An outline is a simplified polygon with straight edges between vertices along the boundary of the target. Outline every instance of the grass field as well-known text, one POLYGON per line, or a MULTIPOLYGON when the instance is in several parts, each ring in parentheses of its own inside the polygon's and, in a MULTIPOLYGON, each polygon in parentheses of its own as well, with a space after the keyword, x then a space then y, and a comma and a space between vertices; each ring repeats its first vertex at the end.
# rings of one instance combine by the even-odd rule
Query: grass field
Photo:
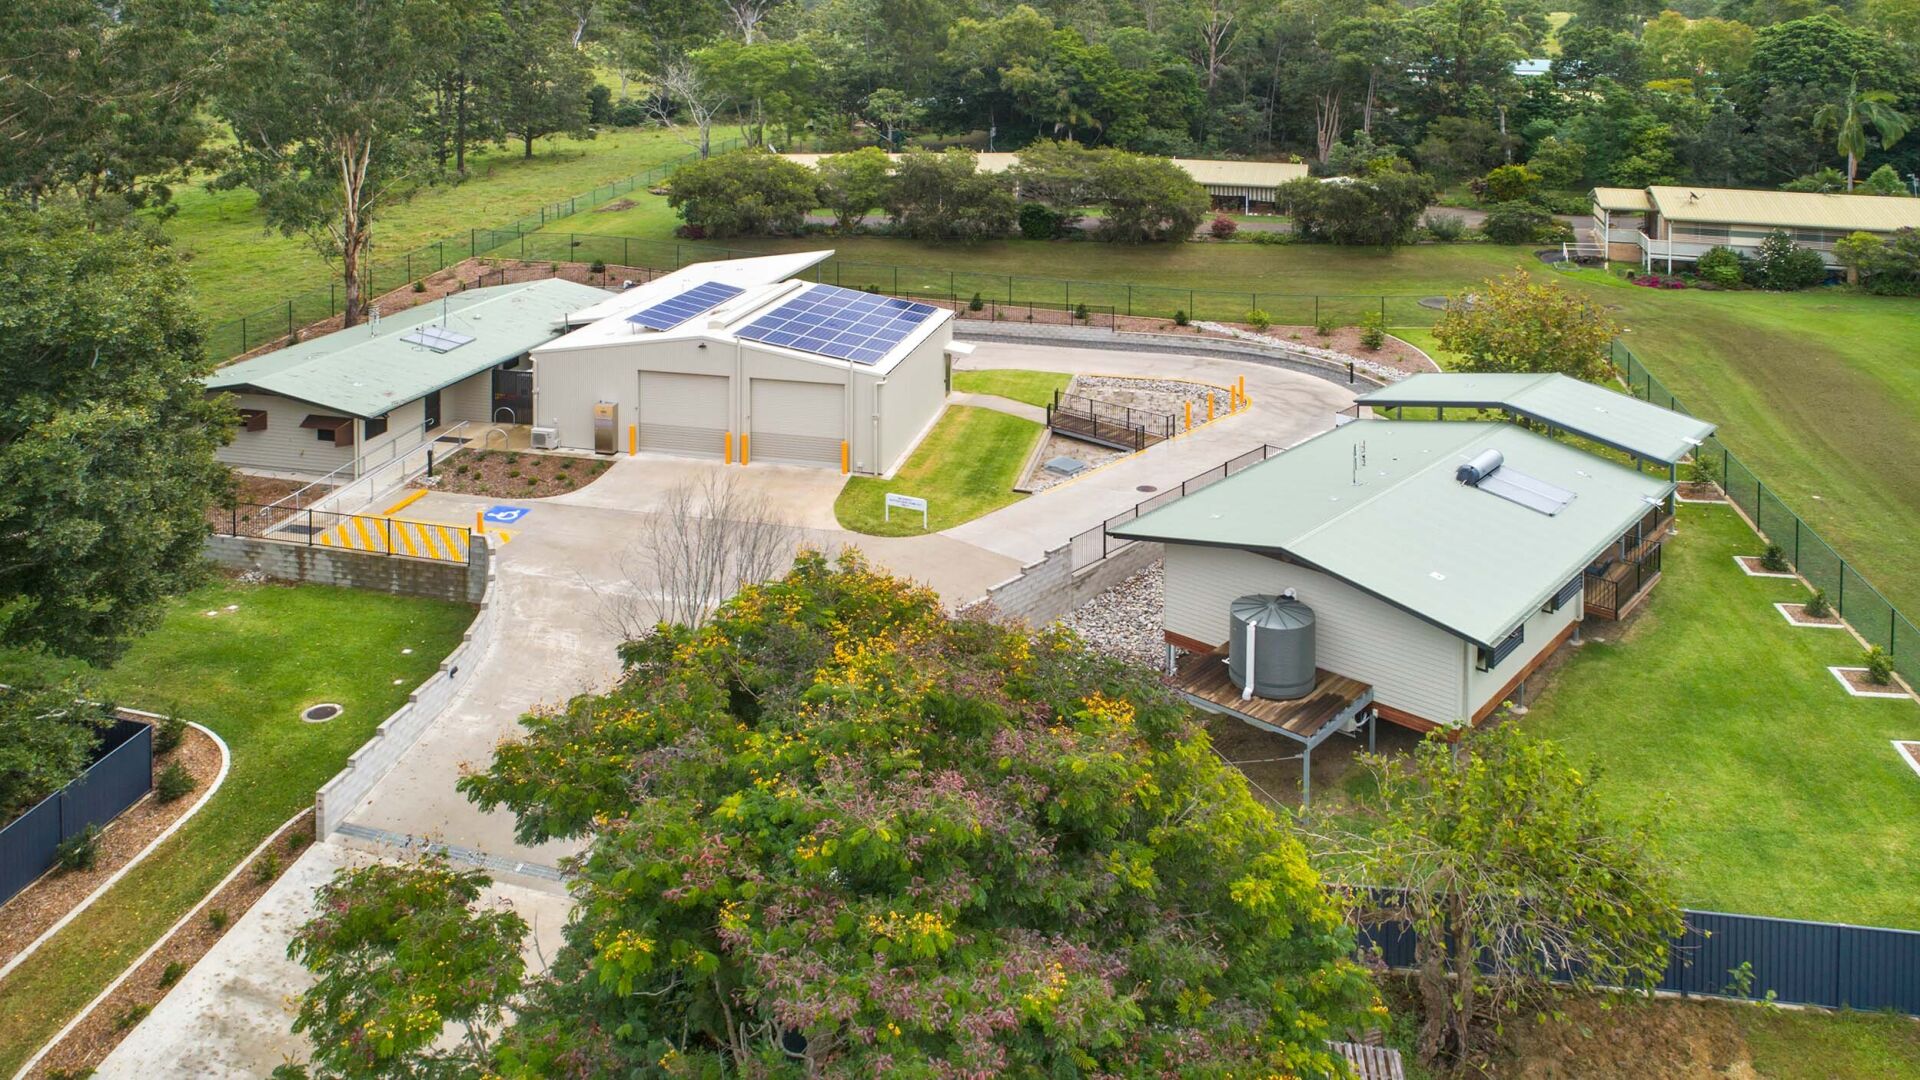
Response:
POLYGON ((1052 403, 1055 392, 1064 389, 1071 380, 1070 374, 1012 369, 996 369, 981 371, 956 371, 953 375, 953 386, 956 391, 999 396, 1044 408, 1052 403))
POLYGON ((391 597, 380 593, 314 586, 244 586, 221 581, 176 600, 161 627, 137 641, 118 665, 101 676, 102 691, 122 705, 178 713, 209 727, 226 740, 232 755, 232 772, 211 802, 106 896, 0 983, 0 1075, 8 1075, 277 826, 313 800, 315 791, 455 646, 474 614, 467 605, 391 597), (297 711, 323 700, 344 705, 342 717, 326 724, 302 723, 297 711))
POLYGON ((1010 490, 1019 480, 1019 469, 1045 428, 1036 423, 986 408, 956 406, 948 408, 942 418, 891 480, 859 476, 848 481, 835 504, 836 517, 844 528, 872 535, 917 535, 923 531, 919 513, 894 511, 891 522, 883 521, 883 497, 887 492, 915 496, 929 500, 927 530, 938 531, 958 525, 1025 497, 1010 490))
POLYGON ((1611 625, 1590 629, 1589 642, 1545 683, 1523 725, 1559 741, 1574 759, 1599 766, 1601 789, 1622 806, 1655 809, 1688 907, 1920 929, 1912 825, 1920 816, 1920 780, 1895 753, 1889 739, 1920 738, 1920 705, 1904 700, 1849 698, 1825 667, 1858 663, 1861 649, 1845 631, 1790 627, 1770 604, 1806 598, 1797 581, 1747 577, 1732 562, 1733 555, 1758 553, 1759 541, 1731 508, 1680 506, 1679 535, 1667 544, 1662 579, 1623 641, 1611 625))
MULTIPOLYGON (((545 205, 629 176, 690 151, 672 132, 654 129, 608 131, 587 142, 555 137, 536 142, 535 157, 525 160, 516 146, 470 153, 467 181, 431 187, 385 214, 376 229, 375 259, 402 253, 421 244, 512 221, 545 205)), ((216 323, 258 311, 301 291, 325 287, 337 276, 333 266, 317 254, 304 236, 287 237, 267 230, 251 189, 211 192, 199 185, 180 188, 175 197, 179 210, 163 228, 191 258, 187 270, 205 313, 216 323)), ((579 231, 604 231, 603 215, 583 213, 574 217, 579 231)))
MULTIPOLYGON (((1132 282, 1135 309, 1181 306, 1213 317, 1236 314, 1255 300, 1279 322, 1312 322, 1317 313, 1348 321, 1377 308, 1380 293, 1403 298, 1387 304, 1388 322, 1424 348, 1432 341, 1417 328, 1437 315, 1413 299, 1455 292, 1520 267, 1578 289, 1613 312, 1628 330, 1625 340, 1692 411, 1720 424, 1722 437, 1786 501, 1910 615, 1920 612, 1920 366, 1909 362, 1920 350, 1920 304, 1834 288, 1791 294, 1650 290, 1595 271, 1553 273, 1523 249, 1485 245, 1424 246, 1393 251, 1298 245, 1208 244, 1118 246, 1093 243, 1005 241, 972 245, 916 243, 873 236, 725 241, 734 248, 775 251, 833 247, 839 257, 825 268, 828 279, 901 290, 968 295, 1013 287, 1022 299, 1066 300, 1125 308, 1128 291, 1093 284, 1132 282), (1075 282, 1067 297, 1056 280, 1075 282)), ((670 242, 675 219, 662 198, 638 195, 631 209, 570 219, 564 229, 670 242)), ((698 245, 685 245, 685 259, 697 259, 698 245)))

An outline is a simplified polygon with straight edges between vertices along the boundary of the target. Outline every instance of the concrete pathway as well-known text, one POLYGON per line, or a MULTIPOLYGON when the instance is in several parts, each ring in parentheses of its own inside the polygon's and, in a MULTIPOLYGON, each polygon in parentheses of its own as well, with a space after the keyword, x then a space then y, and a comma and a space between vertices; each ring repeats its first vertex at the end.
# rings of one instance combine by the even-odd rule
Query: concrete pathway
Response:
POLYGON ((1047 413, 1045 408, 997 395, 952 391, 948 396, 949 404, 979 407, 1001 412, 1042 424, 1046 423, 1047 413))
MULTIPOLYGON (((305 969, 286 956, 286 945, 297 927, 311 917, 313 893, 341 867, 367 865, 374 857, 324 840, 312 846, 178 984, 104 1061, 95 1076, 117 1080, 155 1080, 174 1077, 204 1080, 258 1080, 287 1060, 306 1060, 306 1041, 289 1030, 294 1016, 293 996, 310 981, 305 969)), ((511 905, 531 927, 526 953, 529 967, 541 971, 560 946, 570 901, 565 897, 498 883, 486 892, 486 902, 511 905)))
POLYGON ((1333 427, 1335 413, 1351 406, 1355 396, 1344 388, 1315 377, 1255 363, 1171 353, 1077 349, 981 341, 961 369, 1005 368, 1185 379, 1227 385, 1244 376, 1251 405, 1240 412, 1051 488, 1044 493, 946 531, 944 536, 1029 563, 1070 538, 1145 499, 1263 443, 1284 447, 1333 427))

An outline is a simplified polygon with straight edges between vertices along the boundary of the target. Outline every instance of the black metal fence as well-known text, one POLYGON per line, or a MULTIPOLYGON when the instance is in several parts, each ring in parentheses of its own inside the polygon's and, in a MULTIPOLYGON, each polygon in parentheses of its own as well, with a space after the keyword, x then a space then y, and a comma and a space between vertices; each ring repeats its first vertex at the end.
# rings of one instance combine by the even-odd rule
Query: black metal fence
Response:
MULTIPOLYGON (((1785 1003, 1862 1010, 1888 1010, 1920 1016, 1920 932, 1727 913, 1686 910, 1687 933, 1672 943, 1667 968, 1656 989, 1684 994, 1777 1001, 1785 1003)), ((1363 930, 1362 948, 1376 949, 1387 967, 1413 969, 1416 935, 1403 924, 1363 930)))
MULTIPOLYGON (((1815 587, 1824 590, 1840 615, 1867 641, 1888 651, 1895 668, 1909 683, 1920 682, 1920 629, 1773 492, 1718 436, 1708 438, 1694 456, 1716 470, 1723 491, 1745 512, 1768 542, 1778 544, 1795 569, 1815 587)), ((1688 410, 1651 374, 1628 347, 1615 341, 1612 356, 1632 392, 1644 400, 1684 413, 1688 410)))
POLYGON ((89 827, 106 825, 145 795, 152 787, 152 725, 122 718, 107 732, 100 745, 95 762, 78 777, 0 829, 0 903, 6 902, 54 866, 59 844, 89 827))
POLYGON ((213 535, 260 538, 313 547, 320 546, 382 556, 462 563, 468 562, 473 532, 471 527, 378 514, 358 514, 282 505, 240 502, 209 515, 213 535))
POLYGON ((1284 448, 1263 444, 1185 481, 1178 486, 1161 491, 1097 525, 1074 536, 1071 541, 1072 569, 1077 571, 1127 547, 1134 541, 1107 535, 1108 530, 1198 491, 1282 452, 1284 448))
MULTIPOLYGON (((699 158, 691 152, 634 175, 540 207, 516 221, 492 228, 478 229, 432 241, 396 255, 368 260, 362 281, 362 297, 369 300, 467 259, 494 253, 523 236, 626 193, 656 184, 682 165, 699 158)), ((291 336, 296 329, 340 314, 343 297, 341 283, 333 282, 325 289, 314 289, 210 329, 206 352, 216 360, 225 360, 275 340, 291 336)), ((713 146, 714 154, 738 146, 737 138, 713 146)))
POLYGON ((1179 419, 1175 415, 1104 402, 1082 395, 1067 394, 1056 388, 1051 402, 1046 408, 1046 422, 1049 428, 1093 442, 1125 450, 1138 450, 1173 437, 1178 431, 1179 419))

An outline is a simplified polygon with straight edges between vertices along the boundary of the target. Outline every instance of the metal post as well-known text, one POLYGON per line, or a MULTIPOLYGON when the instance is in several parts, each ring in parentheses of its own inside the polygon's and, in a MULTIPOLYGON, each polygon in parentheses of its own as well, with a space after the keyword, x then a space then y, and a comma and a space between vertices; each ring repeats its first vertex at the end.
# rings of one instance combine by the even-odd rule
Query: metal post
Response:
POLYGON ((1794 552, 1793 563, 1797 570, 1801 566, 1800 555, 1800 543, 1801 523, 1799 518, 1795 514, 1794 519, 1794 552))
MULTIPOLYGON (((1377 711, 1368 720, 1368 749, 1369 753, 1375 752, 1376 736, 1376 732, 1379 719, 1377 711)), ((1576 635, 1578 625, 1576 622, 1576 635)))
POLYGON ((430 478, 434 476, 434 466, 435 464, 433 447, 428 447, 426 458, 426 476, 430 478))
POLYGON ((1843 618, 1845 614, 1844 588, 1847 563, 1842 559, 1839 564, 1838 577, 1838 598, 1836 606, 1843 618))
POLYGON ((242 326, 242 352, 247 351, 248 340, 247 325, 247 319, 244 315, 241 320, 242 326))
POLYGON ((1302 755, 1303 765, 1302 790, 1302 805, 1303 809, 1311 806, 1311 757, 1312 749, 1309 745, 1302 755))
POLYGON ((231 510, 231 520, 230 535, 238 536, 237 525, 237 503, 231 510))
POLYGON ((306 512, 307 516, 307 546, 312 546, 314 534, 313 519, 313 510, 309 507, 306 512))
POLYGON ((1126 287, 1127 291, 1127 308, 1126 312, 1128 316, 1132 316, 1132 300, 1133 286, 1129 282, 1126 287))
POLYGON ((385 554, 390 555, 394 554, 392 539, 392 520, 390 516, 383 517, 385 533, 385 554))

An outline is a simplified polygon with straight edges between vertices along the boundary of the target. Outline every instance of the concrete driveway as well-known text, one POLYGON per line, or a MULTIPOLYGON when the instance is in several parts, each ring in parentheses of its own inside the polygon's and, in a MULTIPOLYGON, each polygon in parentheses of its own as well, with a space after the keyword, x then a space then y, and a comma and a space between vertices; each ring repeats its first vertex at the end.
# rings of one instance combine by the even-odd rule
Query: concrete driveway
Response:
POLYGON ((1353 405, 1352 392, 1319 378, 1256 363, 1174 353, 1067 348, 981 341, 960 369, 1019 368, 1073 373, 1187 379, 1228 386, 1243 376, 1251 405, 1232 415, 1048 489, 1042 494, 945 531, 946 537, 1030 563, 1075 534, 1096 525, 1140 501, 1264 443, 1285 448, 1333 426, 1335 414, 1353 405))

